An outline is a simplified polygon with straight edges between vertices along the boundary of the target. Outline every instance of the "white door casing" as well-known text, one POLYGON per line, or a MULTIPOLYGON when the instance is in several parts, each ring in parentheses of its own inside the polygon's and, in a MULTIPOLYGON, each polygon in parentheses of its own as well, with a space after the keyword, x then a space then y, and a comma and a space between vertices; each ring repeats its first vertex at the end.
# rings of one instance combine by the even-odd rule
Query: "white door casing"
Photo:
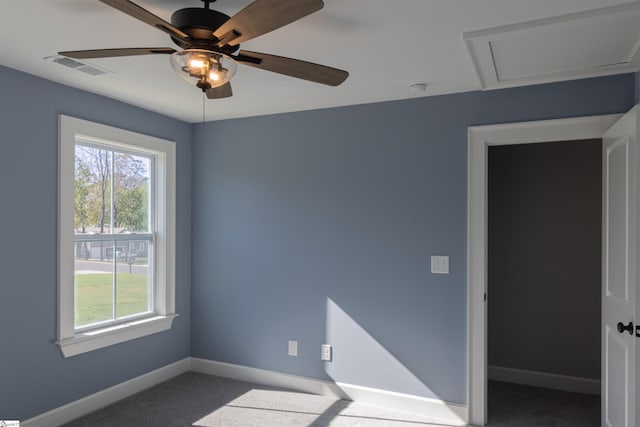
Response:
POLYGON ((468 232, 467 276, 468 292, 467 298, 468 314, 468 415, 470 424, 481 426, 487 424, 487 315, 485 294, 490 297, 487 287, 487 154, 489 145, 504 145, 592 139, 599 139, 622 115, 604 115, 587 117, 472 127, 468 130, 468 232))
POLYGON ((640 210, 638 192, 640 188, 638 169, 639 162, 638 129, 640 109, 636 106, 603 134, 603 225, 602 292, 602 396, 601 425, 609 427, 636 427, 636 358, 639 339, 636 334, 637 281, 638 277, 638 223, 640 210), (617 330, 619 326, 628 326, 628 330, 617 330))

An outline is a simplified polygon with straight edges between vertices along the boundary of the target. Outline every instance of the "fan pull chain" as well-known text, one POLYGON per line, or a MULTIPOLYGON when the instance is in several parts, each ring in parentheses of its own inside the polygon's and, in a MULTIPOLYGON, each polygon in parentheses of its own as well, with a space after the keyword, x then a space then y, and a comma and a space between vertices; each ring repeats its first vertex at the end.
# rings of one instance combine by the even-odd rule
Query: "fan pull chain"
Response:
POLYGON ((205 94, 203 91, 202 96, 202 123, 204 127, 205 119, 205 94))

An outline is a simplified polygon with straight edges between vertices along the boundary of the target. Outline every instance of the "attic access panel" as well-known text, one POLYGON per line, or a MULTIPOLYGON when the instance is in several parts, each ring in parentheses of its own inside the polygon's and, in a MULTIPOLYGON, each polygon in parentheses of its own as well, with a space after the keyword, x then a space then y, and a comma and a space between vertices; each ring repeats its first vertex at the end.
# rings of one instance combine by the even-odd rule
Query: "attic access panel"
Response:
POLYGON ((519 86, 633 72, 640 70, 640 2, 626 4, 483 30, 464 33, 463 38, 466 43, 483 90, 519 86))

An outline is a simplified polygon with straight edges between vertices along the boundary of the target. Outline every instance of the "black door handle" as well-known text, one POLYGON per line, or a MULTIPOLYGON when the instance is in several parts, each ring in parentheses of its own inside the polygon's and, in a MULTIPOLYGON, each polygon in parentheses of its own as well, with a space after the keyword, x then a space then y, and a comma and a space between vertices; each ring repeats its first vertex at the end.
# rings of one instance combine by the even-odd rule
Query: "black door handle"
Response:
POLYGON ((617 327, 617 329, 619 333, 623 333, 624 331, 628 331, 630 335, 633 335, 633 322, 629 322, 628 325, 625 326, 622 322, 618 322, 617 327))

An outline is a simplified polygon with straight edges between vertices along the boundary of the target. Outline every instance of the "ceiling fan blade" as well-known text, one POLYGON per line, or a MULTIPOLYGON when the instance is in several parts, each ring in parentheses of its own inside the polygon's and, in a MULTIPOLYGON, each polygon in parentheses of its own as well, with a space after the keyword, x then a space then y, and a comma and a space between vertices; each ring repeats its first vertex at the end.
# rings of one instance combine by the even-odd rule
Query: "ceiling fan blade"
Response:
POLYGON ((124 13, 145 23, 161 30, 179 39, 185 40, 189 39, 189 36, 181 30, 166 21, 155 15, 138 5, 128 0, 99 0, 102 2, 119 10, 124 13))
POLYGON ((233 32, 240 35, 228 41, 229 45, 233 46, 281 27, 295 21, 321 9, 324 5, 323 0, 256 0, 236 14, 214 32, 214 36, 220 40, 230 33, 233 32))
POLYGON ((76 59, 106 58, 111 57, 130 56, 152 54, 171 54, 177 51, 173 49, 161 47, 163 48, 127 48, 105 49, 70 51, 59 52, 57 54, 76 59))
POLYGON ((244 51, 241 50, 238 55, 234 59, 240 63, 261 69, 301 79, 332 86, 337 86, 344 82, 349 74, 347 71, 300 60, 256 52, 244 51))
POLYGON ((212 88, 206 90, 206 95, 208 99, 218 99, 227 98, 232 96, 232 91, 230 83, 223 84, 225 85, 212 88))

